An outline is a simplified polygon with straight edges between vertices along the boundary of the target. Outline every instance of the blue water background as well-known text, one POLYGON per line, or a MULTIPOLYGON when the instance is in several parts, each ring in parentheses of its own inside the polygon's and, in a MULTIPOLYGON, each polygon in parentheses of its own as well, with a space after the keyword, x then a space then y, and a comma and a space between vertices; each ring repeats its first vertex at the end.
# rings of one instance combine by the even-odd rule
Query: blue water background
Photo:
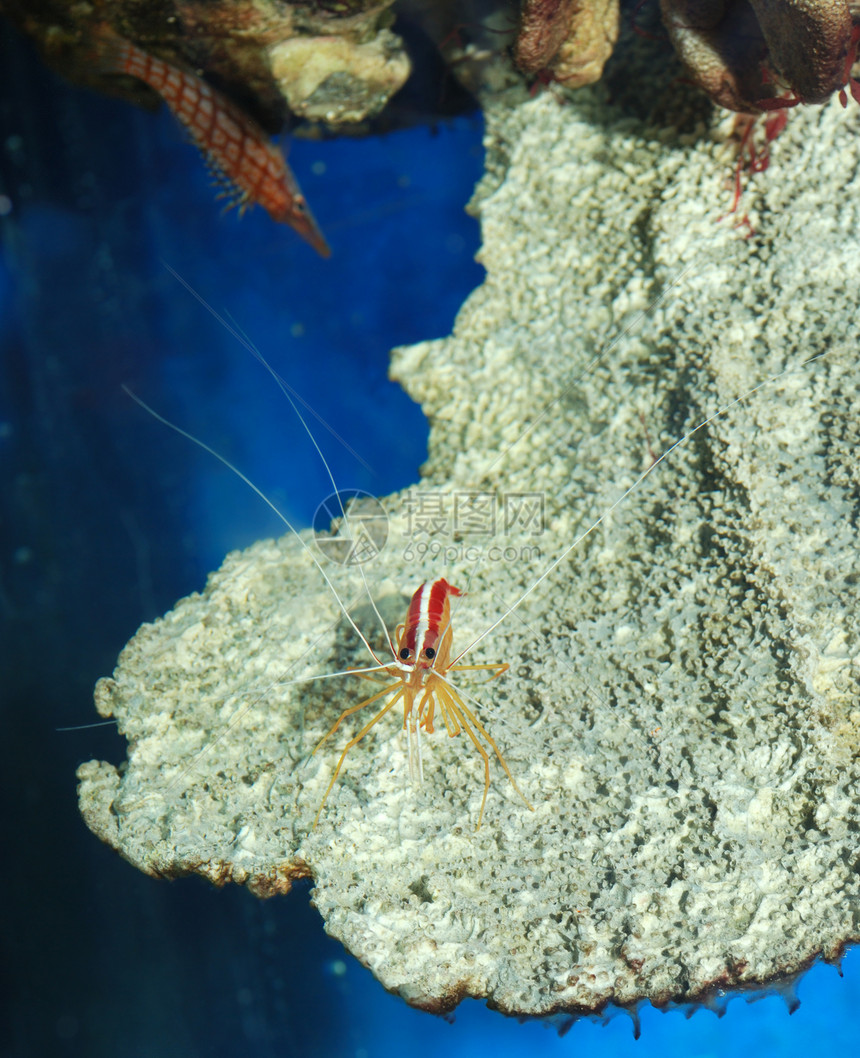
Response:
POLYGON ((359 453, 364 464, 317 428, 338 484, 384 494, 415 481, 426 450, 426 425, 418 408, 385 376, 391 346, 446 334, 464 297, 480 282, 477 226, 462 210, 481 171, 481 125, 478 116, 367 140, 293 143, 289 157, 335 253, 328 263, 262 214, 220 216, 199 158, 165 110, 152 115, 69 88, 43 70, 19 41, 3 36, 2 179, 13 208, 0 221, 0 483, 2 487, 2 658, 5 743, 4 998, 0 1053, 11 1056, 340 1056, 356 1058, 474 1054, 478 1047, 496 1055, 695 1056, 747 1053, 786 1056, 856 1044, 860 1019, 860 958, 851 951, 842 968, 816 966, 797 985, 800 1008, 790 1016, 784 996, 730 1000, 724 1013, 641 1010, 641 1037, 634 1043, 632 1019, 519 1024, 468 1001, 448 1021, 410 1010, 325 934, 303 884, 288 897, 261 903, 235 886, 219 892, 196 879, 167 883, 147 878, 97 842, 77 816, 73 777, 76 764, 93 757, 121 761, 125 745, 110 728, 58 734, 56 727, 92 722, 91 688, 138 626, 202 584, 228 550, 282 530, 270 512, 223 468, 141 412, 121 390, 122 383, 239 465, 302 526, 330 487, 289 408, 260 367, 166 270, 167 263, 248 334, 295 389, 359 453))

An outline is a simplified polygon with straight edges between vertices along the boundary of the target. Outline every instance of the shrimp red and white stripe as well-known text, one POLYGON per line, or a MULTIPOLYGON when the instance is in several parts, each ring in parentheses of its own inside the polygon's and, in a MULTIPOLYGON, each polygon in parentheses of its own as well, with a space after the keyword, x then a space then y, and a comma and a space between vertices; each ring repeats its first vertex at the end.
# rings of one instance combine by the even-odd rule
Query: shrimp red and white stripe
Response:
POLYGON ((149 54, 132 43, 106 31, 101 38, 98 63, 103 71, 136 77, 157 91, 187 130, 207 161, 229 185, 230 196, 241 212, 255 204, 261 205, 274 221, 288 224, 324 257, 330 256, 330 250, 283 155, 256 122, 200 77, 149 54))
POLYGON ((398 655, 401 659, 418 658, 418 663, 425 668, 433 661, 438 641, 450 619, 449 596, 462 596, 462 592, 441 578, 435 581, 422 584, 412 597, 401 637, 402 647, 399 643, 398 655))

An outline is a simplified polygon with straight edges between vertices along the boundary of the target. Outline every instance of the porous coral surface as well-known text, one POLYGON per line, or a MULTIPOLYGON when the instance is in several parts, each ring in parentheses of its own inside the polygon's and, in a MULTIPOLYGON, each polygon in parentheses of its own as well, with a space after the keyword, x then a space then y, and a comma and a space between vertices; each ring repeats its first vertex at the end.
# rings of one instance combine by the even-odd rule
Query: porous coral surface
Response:
MULTIPOLYGON (((718 219, 733 161, 720 125, 681 132, 648 128, 610 108, 593 88, 562 106, 549 94, 488 112, 487 173, 475 197, 483 225, 486 283, 467 300, 450 338, 397 351, 392 369, 431 417, 431 455, 421 487, 387 499, 392 536, 365 576, 390 626, 403 618, 407 598, 423 579, 443 576, 469 592, 454 613, 455 646, 465 647, 502 615, 671 444, 722 408, 724 413, 673 451, 476 647, 469 661, 508 661, 512 670, 491 683, 457 674, 535 811, 529 811, 491 758, 492 784, 482 827, 475 831, 483 784, 482 762, 464 737, 426 736, 423 787, 410 787, 405 739, 393 710, 352 752, 315 829, 312 821, 354 720, 310 756, 340 711, 374 690, 355 676, 302 684, 300 678, 368 661, 303 546, 291 536, 230 555, 204 590, 137 634, 96 694, 99 712, 115 718, 130 744, 125 766, 92 761, 79 769, 81 810, 93 831, 149 874, 241 881, 260 895, 288 891, 292 879, 310 875, 324 924, 389 988, 416 1005, 441 1012, 474 995, 511 1014, 596 1011, 608 1004, 697 999, 717 988, 756 985, 794 972, 857 937, 860 717, 858 701, 858 369, 855 328, 860 275, 860 152, 855 115, 834 105, 796 114, 744 196, 755 234, 718 219), (496 495, 496 535, 437 536, 441 557, 418 548, 416 511, 471 492, 496 495), (537 495, 544 505, 542 522, 509 516, 537 495)), ((356 569, 325 565, 360 626, 380 644, 379 627, 356 569)))

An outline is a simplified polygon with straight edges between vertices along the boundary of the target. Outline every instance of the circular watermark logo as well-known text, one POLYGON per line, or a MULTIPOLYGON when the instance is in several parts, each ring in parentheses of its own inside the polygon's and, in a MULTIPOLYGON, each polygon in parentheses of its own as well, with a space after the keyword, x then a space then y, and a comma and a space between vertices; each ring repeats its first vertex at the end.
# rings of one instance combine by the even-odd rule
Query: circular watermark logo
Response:
POLYGON ((344 489, 330 495, 317 507, 313 521, 313 529, 317 546, 326 558, 339 565, 359 565, 370 561, 380 553, 388 539, 389 523, 387 515, 382 505, 376 497, 362 490, 354 489, 344 489))

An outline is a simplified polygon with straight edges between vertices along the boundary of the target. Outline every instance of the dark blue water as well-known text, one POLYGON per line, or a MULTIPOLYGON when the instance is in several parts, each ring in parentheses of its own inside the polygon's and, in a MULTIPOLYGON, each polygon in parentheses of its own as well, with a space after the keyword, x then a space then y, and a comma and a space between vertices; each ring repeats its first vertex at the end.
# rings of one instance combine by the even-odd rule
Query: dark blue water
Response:
POLYGON ((76 815, 75 765, 92 757, 122 760, 125 744, 108 728, 59 735, 54 728, 94 720, 90 690, 137 627, 201 585, 228 550, 282 530, 270 512, 223 468, 141 412, 121 390, 122 383, 240 465, 300 525, 308 524, 330 484, 288 407, 264 371, 170 274, 167 264, 254 341, 274 366, 359 457, 316 427, 339 486, 384 494, 415 481, 426 450, 426 425, 418 408, 385 376, 391 346, 446 334, 463 299, 480 281, 477 225, 462 213, 482 166, 478 117, 362 141, 292 144, 290 159, 335 253, 328 263, 262 214, 220 216, 201 163, 167 113, 151 115, 71 89, 41 69, 26 47, 4 35, 0 69, 2 255, 0 259, 0 582, 5 850, 2 1055, 341 1056, 352 1058, 447 1054, 562 1054, 721 1055, 747 1051, 788 1056, 822 1044, 846 1047, 857 1039, 860 959, 849 953, 842 980, 830 966, 813 969, 797 986, 802 1006, 791 1017, 782 997, 730 1001, 726 1014, 641 1011, 642 1036, 634 1046, 630 1018, 576 1023, 563 1038, 542 1024, 510 1022, 474 1003, 464 1003, 451 1023, 407 1009, 326 935, 302 885, 292 896, 261 903, 240 889, 217 891, 195 879, 166 884, 143 876, 98 843, 76 815))

